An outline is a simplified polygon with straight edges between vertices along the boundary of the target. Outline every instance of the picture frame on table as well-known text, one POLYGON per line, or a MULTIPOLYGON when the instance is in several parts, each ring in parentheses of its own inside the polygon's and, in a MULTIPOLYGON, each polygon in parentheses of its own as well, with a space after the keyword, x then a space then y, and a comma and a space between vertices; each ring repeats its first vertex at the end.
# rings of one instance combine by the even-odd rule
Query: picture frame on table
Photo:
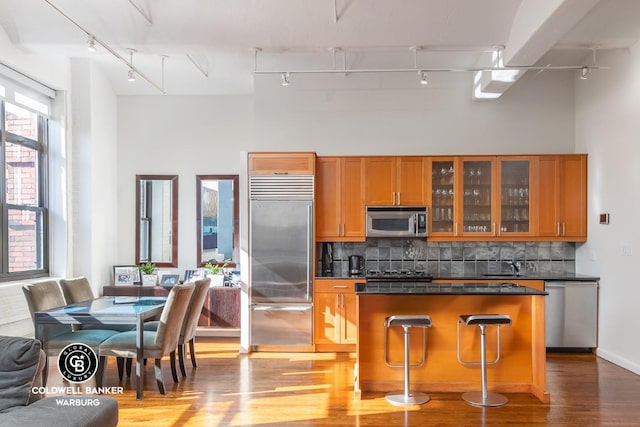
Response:
POLYGON ((165 287, 171 287, 175 286, 179 284, 179 275, 177 274, 163 274, 160 278, 159 285, 165 287))
POLYGON ((127 272, 123 272, 119 273, 115 273, 115 275, 114 282, 115 286, 128 286, 133 285, 133 276, 131 273, 127 272))
POLYGON ((119 275, 126 274, 130 274, 132 282, 127 285, 132 285, 136 284, 137 285, 141 284, 140 272, 137 266, 133 265, 114 265, 113 268, 114 285, 120 285, 118 278, 119 275))
POLYGON ((183 282, 186 283, 206 278, 207 276, 207 271, 203 269, 192 269, 190 270, 185 270, 185 274, 183 282))

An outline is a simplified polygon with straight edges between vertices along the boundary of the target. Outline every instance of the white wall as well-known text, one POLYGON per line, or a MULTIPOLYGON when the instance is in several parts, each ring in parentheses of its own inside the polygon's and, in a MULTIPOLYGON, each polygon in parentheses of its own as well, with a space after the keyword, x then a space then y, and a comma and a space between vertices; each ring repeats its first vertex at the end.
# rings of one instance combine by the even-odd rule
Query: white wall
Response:
POLYGON ((498 100, 485 102, 471 101, 472 75, 467 73, 433 74, 427 86, 421 86, 416 75, 379 75, 321 76, 293 75, 291 86, 281 87, 278 76, 258 75, 255 82, 256 114, 256 139, 248 150, 312 150, 320 155, 377 154, 469 154, 573 152, 574 138, 572 72, 527 74, 498 100))
POLYGON ((640 375, 640 342, 637 338, 640 321, 637 316, 640 299, 640 287, 637 280, 640 234, 637 230, 640 207, 638 192, 640 185, 640 169, 636 164, 640 156, 640 146, 638 139, 640 132, 640 47, 636 45, 630 52, 619 50, 598 55, 598 64, 611 67, 607 70, 594 71, 588 80, 575 80, 576 101, 576 151, 589 153, 589 241, 577 249, 576 258, 576 271, 600 276, 599 339, 598 354, 640 375), (598 222, 598 213, 610 213, 610 224, 601 226, 598 222), (623 248, 630 248, 631 256, 623 256, 623 248))
POLYGON ((196 267, 196 185, 195 176, 201 174, 239 174, 240 152, 248 146, 254 138, 253 99, 249 96, 120 96, 118 100, 118 147, 117 170, 118 196, 118 264, 133 264, 135 259, 135 176, 139 174, 174 174, 179 176, 178 241, 178 262, 180 271, 196 267))

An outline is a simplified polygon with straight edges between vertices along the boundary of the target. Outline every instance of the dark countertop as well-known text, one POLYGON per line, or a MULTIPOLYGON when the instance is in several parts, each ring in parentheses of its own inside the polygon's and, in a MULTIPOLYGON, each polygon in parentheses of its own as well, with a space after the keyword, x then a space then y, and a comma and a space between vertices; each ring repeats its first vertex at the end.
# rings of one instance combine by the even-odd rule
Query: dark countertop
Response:
MULTIPOLYGON (((464 274, 434 275, 432 280, 466 280, 470 282, 481 280, 508 281, 511 280, 531 280, 554 281, 595 281, 600 279, 599 277, 572 273, 561 274, 541 273, 534 273, 523 273, 519 275, 499 274, 495 275, 473 274, 464 274)), ((365 275, 357 276, 346 276, 335 273, 333 275, 317 276, 316 279, 365 279, 365 275)))
POLYGON ((391 282, 379 282, 356 284, 355 293, 358 295, 402 295, 412 294, 445 295, 493 295, 497 294, 504 295, 546 295, 548 293, 531 288, 510 283, 493 282, 489 283, 468 282, 466 283, 443 283, 421 282, 402 282, 395 281, 391 282))

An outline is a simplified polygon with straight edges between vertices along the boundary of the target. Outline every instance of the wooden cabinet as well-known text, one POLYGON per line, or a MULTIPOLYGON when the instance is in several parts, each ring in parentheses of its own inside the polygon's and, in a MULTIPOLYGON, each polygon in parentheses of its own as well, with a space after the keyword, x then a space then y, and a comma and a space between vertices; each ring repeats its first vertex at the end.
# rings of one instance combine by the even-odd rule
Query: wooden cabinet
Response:
POLYGON ((209 294, 204 304, 198 324, 198 326, 222 329, 240 329, 240 297, 241 289, 238 287, 210 287, 209 294))
POLYGON ((586 241, 587 233, 587 155, 559 155, 557 156, 539 156, 538 175, 536 192, 537 198, 536 212, 537 218, 537 235, 543 237, 552 237, 556 240, 579 241, 586 241))
POLYGON ((144 296, 168 296, 169 292, 169 289, 161 286, 142 286, 138 285, 116 286, 111 285, 107 286, 103 286, 103 296, 133 296, 137 297, 144 296))
POLYGON ((530 237, 533 233, 531 210, 531 195, 529 189, 533 174, 536 157, 526 156, 475 156, 471 157, 430 157, 427 168, 431 176, 431 191, 429 195, 431 208, 430 238, 459 238, 465 240, 493 240, 502 237, 511 239, 519 237, 530 237))
POLYGON ((357 299, 355 293, 355 284, 358 280, 348 279, 316 279, 314 295, 314 340, 316 351, 355 351, 357 340, 357 299))
POLYGON ((365 205, 380 205, 384 206, 395 205, 426 205, 426 195, 425 158, 418 156, 410 156, 396 157, 383 156, 379 157, 365 157, 365 205))
POLYGON ((261 152, 259 153, 248 153, 248 175, 315 175, 315 153, 311 152, 261 152))
POLYGON ((364 190, 364 160, 359 157, 318 157, 316 164, 316 241, 341 241, 345 240, 354 241, 365 239, 363 194, 364 190))

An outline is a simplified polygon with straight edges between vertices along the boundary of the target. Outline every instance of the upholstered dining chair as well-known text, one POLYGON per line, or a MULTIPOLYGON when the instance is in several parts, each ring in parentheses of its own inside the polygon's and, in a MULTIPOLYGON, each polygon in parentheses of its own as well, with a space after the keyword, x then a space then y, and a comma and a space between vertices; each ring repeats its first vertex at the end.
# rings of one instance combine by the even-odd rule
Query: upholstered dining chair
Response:
MULTIPOLYGON (((143 352, 142 357, 155 359, 155 375, 158 388, 161 394, 166 394, 161 367, 161 360, 166 354, 170 356, 172 375, 175 383, 179 382, 175 367, 175 356, 181 329, 195 285, 191 283, 172 287, 161 315, 156 331, 143 330, 143 352)), ((133 359, 137 357, 136 336, 137 331, 129 331, 115 334, 100 344, 98 351, 100 361, 96 378, 97 386, 102 387, 102 380, 108 356, 133 359)))
MULTIPOLYGON (((197 367, 195 348, 195 337, 199 319, 210 288, 211 278, 200 279, 194 282, 195 289, 192 295, 184 320, 181 330, 177 348, 179 364, 182 376, 186 377, 185 359, 186 357, 186 345, 189 344, 189 351, 193 368, 197 367)), ((144 330, 156 330, 158 326, 159 322, 155 321, 145 323, 144 330)))
MULTIPOLYGON (((66 279, 60 279, 59 283, 63 293, 65 300, 67 304, 72 304, 94 299, 95 297, 91 288, 91 286, 87 278, 83 276, 66 279)), ((107 329, 119 332, 129 331, 135 329, 135 325, 82 325, 81 329, 107 329)))
MULTIPOLYGON (((80 342, 92 348, 97 352, 100 343, 117 333, 117 331, 105 329, 98 329, 73 331, 70 325, 58 325, 48 324, 43 326, 43 335, 42 337, 44 353, 48 355, 43 372, 43 385, 46 385, 48 374, 48 357, 51 356, 56 356, 68 345, 73 343, 80 342)), ((57 282, 53 280, 48 280, 25 285, 22 287, 35 328, 36 328, 34 312, 48 310, 66 305, 64 297, 61 289, 57 282)))

